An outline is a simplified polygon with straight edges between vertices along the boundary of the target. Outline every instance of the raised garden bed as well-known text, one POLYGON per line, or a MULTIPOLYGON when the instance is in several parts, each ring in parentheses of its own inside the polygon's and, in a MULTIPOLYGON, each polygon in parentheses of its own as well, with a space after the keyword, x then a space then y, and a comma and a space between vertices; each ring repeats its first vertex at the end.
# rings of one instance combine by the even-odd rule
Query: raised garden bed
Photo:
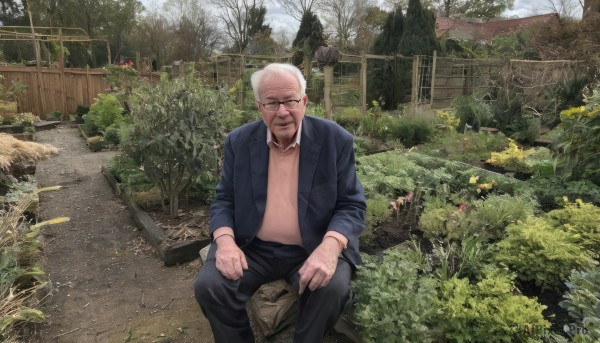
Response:
POLYGON ((210 243, 210 238, 198 239, 192 239, 183 241, 179 241, 169 238, 165 231, 158 227, 153 218, 145 211, 135 204, 135 203, 127 193, 123 191, 120 185, 108 169, 103 166, 102 171, 110 186, 123 201, 129 210, 135 222, 141 231, 146 240, 155 248, 159 255, 164 261, 165 265, 170 266, 189 261, 199 257, 199 251, 210 243))
POLYGON ((101 151, 105 149, 109 149, 110 147, 102 138, 101 136, 97 136, 91 137, 87 136, 87 135, 83 129, 83 124, 77 124, 78 127, 82 136, 86 141, 86 145, 90 148, 91 151, 96 152, 101 151))

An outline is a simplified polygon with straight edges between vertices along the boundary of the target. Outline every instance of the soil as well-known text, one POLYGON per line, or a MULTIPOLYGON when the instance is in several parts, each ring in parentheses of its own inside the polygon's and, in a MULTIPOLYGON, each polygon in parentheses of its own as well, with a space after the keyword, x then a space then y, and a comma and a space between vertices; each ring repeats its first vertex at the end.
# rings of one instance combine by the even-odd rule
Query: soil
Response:
POLYGON ((47 322, 32 328, 27 337, 28 342, 84 343, 91 342, 213 342, 211 331, 194 298, 192 285, 200 265, 199 260, 167 268, 156 252, 142 237, 121 200, 114 194, 101 173, 101 168, 116 152, 90 152, 76 126, 64 123, 54 130, 36 132, 36 141, 53 145, 60 150, 60 154, 38 164, 36 176, 40 186, 64 186, 62 190, 40 194, 40 216, 42 220, 63 216, 71 217, 69 222, 45 227, 43 234, 43 255, 42 268, 46 273, 47 286, 41 309, 47 315, 47 322))

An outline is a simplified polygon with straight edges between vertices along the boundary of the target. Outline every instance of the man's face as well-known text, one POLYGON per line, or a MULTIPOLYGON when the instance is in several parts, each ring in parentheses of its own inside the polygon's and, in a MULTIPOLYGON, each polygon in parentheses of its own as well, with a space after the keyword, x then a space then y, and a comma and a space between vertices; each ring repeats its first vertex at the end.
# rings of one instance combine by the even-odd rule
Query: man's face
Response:
POLYGON ((258 108, 262 115, 263 120, 275 137, 278 143, 286 147, 292 142, 302 120, 304 115, 308 98, 306 95, 301 96, 297 79, 289 73, 270 74, 263 78, 259 87, 261 97, 260 102, 264 104, 277 101, 282 102, 288 100, 301 100, 293 109, 288 109, 281 103, 277 110, 268 110, 262 104, 257 103, 258 108))

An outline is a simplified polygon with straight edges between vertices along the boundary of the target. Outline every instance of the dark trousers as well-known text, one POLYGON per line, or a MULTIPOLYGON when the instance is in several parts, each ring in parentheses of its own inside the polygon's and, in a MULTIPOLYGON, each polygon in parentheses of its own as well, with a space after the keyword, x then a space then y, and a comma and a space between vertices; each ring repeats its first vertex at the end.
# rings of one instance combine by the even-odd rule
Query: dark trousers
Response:
MULTIPOLYGON (((254 342, 254 337, 246 310, 246 304, 249 299, 262 284, 284 278, 297 292, 299 288, 299 278, 298 271, 308 257, 307 252, 301 247, 261 241, 255 238, 252 243, 244 249, 249 268, 240 279, 233 281, 225 278, 215 267, 215 256, 216 246, 213 244, 194 284, 195 296, 204 314, 209 321, 217 343, 246 342, 254 342)), ((303 342, 310 343, 322 342, 325 335, 333 328, 350 296, 350 283, 352 271, 350 264, 340 256, 334 276, 327 286, 313 292, 306 288, 299 300, 299 311, 293 341, 297 343, 303 342)))

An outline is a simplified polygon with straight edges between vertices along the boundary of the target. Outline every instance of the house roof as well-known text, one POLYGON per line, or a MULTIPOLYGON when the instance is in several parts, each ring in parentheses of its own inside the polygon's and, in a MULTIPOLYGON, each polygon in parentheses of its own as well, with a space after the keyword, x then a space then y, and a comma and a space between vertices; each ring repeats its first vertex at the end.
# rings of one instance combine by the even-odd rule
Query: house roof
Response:
POLYGON ((548 24, 559 19, 556 13, 538 15, 529 17, 504 20, 492 22, 482 23, 470 21, 465 21, 444 17, 436 17, 436 34, 438 38, 445 35, 449 37, 459 39, 486 40, 490 40, 495 36, 511 34, 527 28, 548 24))

